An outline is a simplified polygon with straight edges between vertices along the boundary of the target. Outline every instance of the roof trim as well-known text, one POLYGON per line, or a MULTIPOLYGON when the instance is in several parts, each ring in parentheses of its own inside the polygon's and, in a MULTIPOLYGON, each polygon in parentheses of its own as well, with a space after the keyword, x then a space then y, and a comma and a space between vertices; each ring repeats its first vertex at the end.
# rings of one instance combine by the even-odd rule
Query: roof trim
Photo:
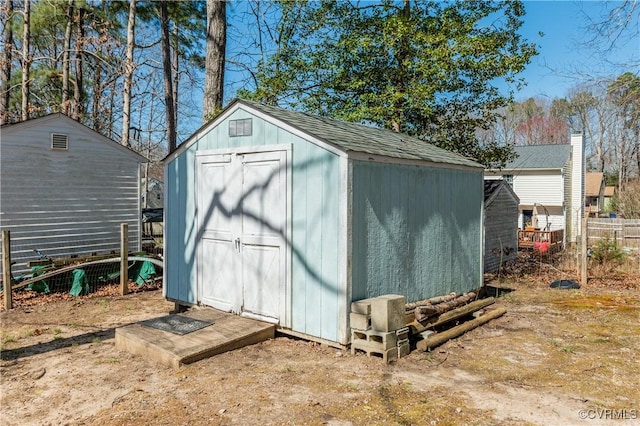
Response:
POLYGON ((216 127, 234 113, 241 109, 246 111, 270 123, 274 123, 293 134, 311 142, 339 156, 346 157, 346 152, 333 145, 297 128, 282 120, 258 110, 240 99, 234 99, 220 114, 197 130, 184 142, 162 160, 167 163, 172 161, 184 151, 193 145, 212 129, 216 127))
MULTIPOLYGON (((295 135, 320 147, 340 157, 351 159, 355 158, 362 159, 362 156, 384 159, 396 158, 379 154, 370 154, 364 151, 355 150, 344 147, 297 126, 289 120, 280 118, 272 113, 259 109, 259 103, 254 106, 252 102, 239 99, 234 99, 216 118, 204 125, 171 153, 164 158, 165 163, 171 162, 185 150, 189 148, 205 134, 218 125, 239 109, 244 110, 295 135)), ((482 165, 450 151, 449 154, 459 156, 470 164, 458 164, 454 162, 442 161, 432 161, 425 159, 414 158, 415 164, 441 164, 451 168, 455 166, 472 169, 484 169, 482 165)), ((396 163, 406 164, 412 159, 398 157, 396 163)), ((384 129, 368 128, 374 130, 384 131, 384 129)), ((289 112, 305 114, 300 112, 283 110, 289 112)), ((354 125, 358 123, 344 123, 350 125, 354 125)), ((323 119, 321 116, 314 119, 323 119)), ((278 108, 276 107, 268 107, 264 108, 278 108)))
POLYGON ((494 200, 502 190, 506 190, 510 194, 512 198, 519 206, 520 200, 519 198, 511 186, 507 182, 502 179, 484 179, 487 180, 496 180, 501 182, 495 189, 489 197, 484 203, 485 207, 488 207, 494 200))
POLYGON ((370 154, 365 152, 353 151, 348 151, 348 158, 351 160, 357 161, 381 163, 412 166, 423 166, 428 165, 428 167, 463 170, 472 170, 481 171, 481 167, 475 167, 467 165, 440 162, 418 159, 410 159, 386 156, 378 154, 370 154))
POLYGON ((65 120, 72 125, 77 128, 84 131, 88 131, 96 135, 97 138, 101 140, 101 142, 109 144, 129 155, 138 159, 142 164, 151 161, 132 149, 121 144, 114 140, 103 135, 91 128, 81 123, 62 113, 52 113, 43 116, 29 119, 28 120, 15 123, 4 124, 2 127, 3 132, 16 132, 26 127, 32 127, 53 120, 60 119, 65 120))

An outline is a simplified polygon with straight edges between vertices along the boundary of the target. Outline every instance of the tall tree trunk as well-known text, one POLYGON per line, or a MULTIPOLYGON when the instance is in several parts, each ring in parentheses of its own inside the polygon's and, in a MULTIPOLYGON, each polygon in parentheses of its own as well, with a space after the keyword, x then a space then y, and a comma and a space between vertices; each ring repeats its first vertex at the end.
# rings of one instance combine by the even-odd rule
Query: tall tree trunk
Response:
MULTIPOLYGON (((409 54, 409 43, 407 39, 410 36, 404 33, 401 40, 400 39, 396 55, 397 71, 395 75, 395 80, 394 84, 396 93, 400 94, 404 93, 405 89, 406 67, 404 63, 409 54)), ((404 96, 400 96, 395 101, 395 110, 392 115, 390 124, 393 131, 400 132, 403 120, 403 116, 405 103, 404 96)), ((401 18, 405 23, 409 21, 411 17, 410 0, 404 0, 402 10, 399 11, 401 18)))
POLYGON ((73 118, 77 120, 81 120, 84 114, 84 110, 83 87, 84 83, 83 78, 84 50, 85 41, 84 20, 85 9, 81 6, 78 10, 78 25, 76 37, 75 50, 75 70, 74 93, 74 105, 73 118))
POLYGON ((67 19, 63 44, 62 71, 62 97, 61 110, 68 116, 70 116, 70 92, 69 88, 70 84, 70 63, 71 39, 73 26, 74 4, 74 0, 68 0, 67 15, 67 19))
POLYGON ((129 138, 130 128, 131 98, 131 93, 134 69, 133 62, 133 57, 135 37, 136 0, 131 0, 130 3, 129 13, 127 27, 127 40, 126 55, 124 67, 125 66, 123 102, 123 111, 121 145, 130 146, 129 138))
POLYGON ((13 39, 12 23, 13 19, 13 0, 5 0, 5 7, 3 8, 4 22, 3 35, 4 43, 1 60, 2 65, 0 68, 0 82, 2 85, 0 103, 0 124, 4 124, 8 122, 9 118, 10 98, 10 82, 12 71, 12 61, 13 39))
POLYGON ((92 58, 95 63, 93 73, 92 105, 91 116, 91 122, 95 131, 102 134, 104 128, 103 121, 100 117, 100 110, 102 90, 101 83, 102 85, 102 62, 101 58, 102 54, 102 47, 101 45, 96 53, 97 58, 92 58))
POLYGON ((205 87, 203 111, 205 121, 211 118, 215 113, 221 109, 223 101, 224 69, 226 41, 226 1, 216 0, 207 0, 207 30, 206 51, 205 74, 205 87))
POLYGON ((179 57, 178 34, 178 25, 174 21, 173 28, 173 41, 174 41, 172 62, 173 62, 172 68, 173 70, 173 89, 174 111, 176 127, 177 129, 178 121, 178 102, 179 74, 179 57))
POLYGON ((165 110, 168 152, 172 152, 176 147, 176 130, 174 104, 172 81, 171 50, 169 35, 169 20, 167 6, 167 0, 159 1, 160 7, 161 37, 162 58, 164 82, 165 110))
POLYGON ((21 117, 23 121, 29 120, 29 100, 30 94, 29 90, 30 78, 30 62, 31 64, 30 41, 31 36, 30 31, 31 7, 31 1, 25 1, 24 4, 23 46, 22 53, 22 68, 21 91, 22 98, 21 103, 21 117))

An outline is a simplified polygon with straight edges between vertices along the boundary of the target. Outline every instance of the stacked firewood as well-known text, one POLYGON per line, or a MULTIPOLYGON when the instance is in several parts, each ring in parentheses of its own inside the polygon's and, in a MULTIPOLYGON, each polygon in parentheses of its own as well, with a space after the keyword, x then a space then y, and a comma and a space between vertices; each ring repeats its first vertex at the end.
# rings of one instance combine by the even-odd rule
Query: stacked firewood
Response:
POLYGON ((485 312, 485 308, 491 305, 496 301, 493 297, 478 299, 477 293, 470 292, 459 295, 454 293, 405 304, 405 312, 412 335, 416 336, 418 340, 416 346, 419 350, 427 351, 451 339, 459 336, 476 327, 502 315, 507 311, 503 307, 485 312), (470 315, 474 315, 474 319, 460 324, 439 333, 435 332, 436 328, 470 315))

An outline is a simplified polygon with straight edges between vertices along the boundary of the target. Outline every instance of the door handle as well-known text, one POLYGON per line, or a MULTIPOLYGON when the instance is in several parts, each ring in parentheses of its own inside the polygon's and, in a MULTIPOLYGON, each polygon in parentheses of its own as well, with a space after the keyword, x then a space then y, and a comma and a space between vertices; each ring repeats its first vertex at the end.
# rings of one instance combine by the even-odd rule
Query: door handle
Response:
POLYGON ((236 250, 240 251, 240 239, 239 237, 235 239, 235 244, 236 250))

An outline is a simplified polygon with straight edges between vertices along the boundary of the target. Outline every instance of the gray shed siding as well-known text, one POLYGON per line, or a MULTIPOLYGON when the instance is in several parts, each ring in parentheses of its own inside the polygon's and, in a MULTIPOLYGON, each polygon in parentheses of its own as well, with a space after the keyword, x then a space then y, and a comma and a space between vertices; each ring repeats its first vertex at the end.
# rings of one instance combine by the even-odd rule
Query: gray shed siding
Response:
POLYGON ((484 272, 491 272, 500 268, 504 263, 516 259, 518 248, 518 238, 517 234, 518 228, 519 203, 506 188, 499 187, 493 197, 486 202, 484 212, 485 234, 484 272))
POLYGON ((87 255, 94 252, 120 251, 120 223, 129 224, 130 250, 140 250, 140 215, 139 166, 143 158, 131 151, 64 116, 54 115, 4 127, 0 144, 0 227, 11 231, 12 259, 20 264, 37 258, 32 250, 37 249, 52 257, 72 255, 87 255), (68 151, 51 150, 51 133, 68 134, 68 151))
POLYGON ((291 237, 289 243, 291 251, 291 328, 295 331, 334 341, 339 341, 338 330, 340 298, 345 298, 339 287, 339 263, 340 251, 338 235, 341 227, 339 211, 340 189, 340 157, 316 145, 243 109, 239 109, 223 120, 195 135, 195 142, 178 155, 167 162, 165 172, 165 236, 166 276, 165 295, 170 299, 192 304, 198 303, 197 285, 196 244, 198 233, 196 226, 195 170, 195 152, 205 150, 288 144, 292 145, 292 194, 291 237), (229 137, 228 132, 228 120, 252 118, 253 131, 251 136, 229 137))
POLYGON ((405 295, 408 302, 452 292, 462 293, 482 286, 482 226, 483 182, 482 170, 372 163, 359 161, 353 164, 353 272, 352 299, 357 300, 389 293, 405 295))

